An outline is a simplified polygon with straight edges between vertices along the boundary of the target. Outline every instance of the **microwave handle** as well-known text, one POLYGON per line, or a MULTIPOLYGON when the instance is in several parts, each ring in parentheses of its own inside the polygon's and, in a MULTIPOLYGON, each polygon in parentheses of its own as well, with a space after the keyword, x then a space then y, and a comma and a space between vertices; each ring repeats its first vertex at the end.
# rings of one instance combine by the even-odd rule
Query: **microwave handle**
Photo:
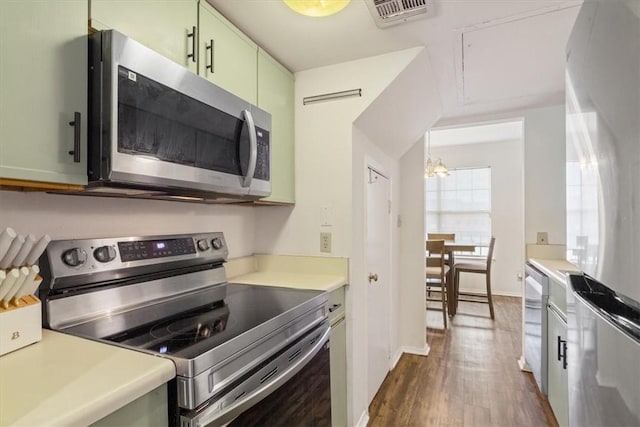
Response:
POLYGON ((242 184, 243 187, 249 187, 253 178, 255 171, 257 159, 257 139, 256 130, 253 118, 251 112, 248 110, 243 110, 242 114, 248 126, 250 143, 250 153, 248 168, 242 184))

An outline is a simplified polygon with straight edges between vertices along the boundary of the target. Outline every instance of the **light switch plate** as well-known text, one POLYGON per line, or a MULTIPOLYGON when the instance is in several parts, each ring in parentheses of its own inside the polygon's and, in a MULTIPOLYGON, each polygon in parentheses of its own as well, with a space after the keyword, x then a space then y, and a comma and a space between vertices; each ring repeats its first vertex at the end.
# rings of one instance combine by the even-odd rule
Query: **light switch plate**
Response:
POLYGON ((320 217, 320 225, 323 226, 331 226, 333 223, 333 215, 331 206, 327 205, 323 206, 321 206, 320 217))
POLYGON ((548 244, 548 232, 538 232, 537 235, 537 244, 541 245, 545 245, 548 244))

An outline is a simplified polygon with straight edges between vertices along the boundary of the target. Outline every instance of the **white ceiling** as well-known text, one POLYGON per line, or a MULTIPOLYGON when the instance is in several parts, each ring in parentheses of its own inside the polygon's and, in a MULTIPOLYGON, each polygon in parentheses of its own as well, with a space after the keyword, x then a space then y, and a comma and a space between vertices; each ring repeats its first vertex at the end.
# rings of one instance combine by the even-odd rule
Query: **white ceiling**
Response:
POLYGON ((564 74, 565 46, 581 0, 435 0, 435 16, 382 29, 376 26, 365 2, 374 0, 353 0, 341 13, 325 18, 309 18, 293 12, 281 0, 208 0, 213 6, 289 69, 295 72, 418 46, 427 46, 443 107, 443 121, 447 123, 463 122, 469 118, 560 103, 564 102, 564 74))

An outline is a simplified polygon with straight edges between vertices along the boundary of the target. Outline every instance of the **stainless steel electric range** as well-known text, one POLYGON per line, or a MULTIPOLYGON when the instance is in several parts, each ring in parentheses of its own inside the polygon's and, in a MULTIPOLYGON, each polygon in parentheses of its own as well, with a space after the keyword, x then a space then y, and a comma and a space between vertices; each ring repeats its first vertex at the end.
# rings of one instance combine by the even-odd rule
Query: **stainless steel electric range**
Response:
POLYGON ((169 385, 169 424, 182 426, 233 425, 330 425, 330 397, 328 344, 329 334, 327 293, 322 292, 228 283, 224 266, 228 253, 223 233, 202 233, 198 234, 52 241, 39 261, 44 277, 39 293, 43 306, 43 324, 51 329, 169 358, 176 364, 177 377, 169 385))

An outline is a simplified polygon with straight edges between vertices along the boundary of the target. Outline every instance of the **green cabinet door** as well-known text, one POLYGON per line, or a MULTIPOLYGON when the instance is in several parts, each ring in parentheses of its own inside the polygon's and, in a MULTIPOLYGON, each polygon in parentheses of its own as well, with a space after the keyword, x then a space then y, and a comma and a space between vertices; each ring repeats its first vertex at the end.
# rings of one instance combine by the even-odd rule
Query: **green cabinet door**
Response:
POLYGON ((83 185, 87 183, 86 157, 87 79, 87 27, 88 5, 86 0, 71 0, 62 2, 53 0, 2 0, 0 4, 0 177, 5 178, 57 183, 83 185), (80 162, 75 162, 69 151, 74 150, 75 128, 68 124, 74 120, 75 112, 80 114, 80 162))
POLYGON ((271 174, 272 192, 270 197, 260 200, 268 202, 294 204, 295 200, 294 139, 294 80, 293 75, 264 51, 259 50, 258 59, 258 107, 272 114, 271 151, 271 174))
POLYGON ((193 72, 197 72, 197 22, 198 0, 90 0, 91 7, 90 14, 90 22, 92 27, 98 30, 113 29, 118 31, 154 50, 177 63, 186 67, 193 72))
POLYGON ((200 57, 198 73, 224 89, 244 99, 252 104, 256 104, 257 88, 257 45, 243 34, 221 15, 205 2, 201 1, 199 5, 199 45, 200 57))
POLYGON ((557 313, 560 312, 549 305, 548 310, 547 338, 548 360, 548 399, 560 427, 568 426, 568 380, 566 362, 566 354, 567 326, 566 321, 557 313))
POLYGON ((346 332, 345 287, 343 286, 332 291, 329 295, 329 320, 331 324, 330 347, 330 368, 332 427, 345 427, 347 424, 347 373, 346 350, 346 332))

